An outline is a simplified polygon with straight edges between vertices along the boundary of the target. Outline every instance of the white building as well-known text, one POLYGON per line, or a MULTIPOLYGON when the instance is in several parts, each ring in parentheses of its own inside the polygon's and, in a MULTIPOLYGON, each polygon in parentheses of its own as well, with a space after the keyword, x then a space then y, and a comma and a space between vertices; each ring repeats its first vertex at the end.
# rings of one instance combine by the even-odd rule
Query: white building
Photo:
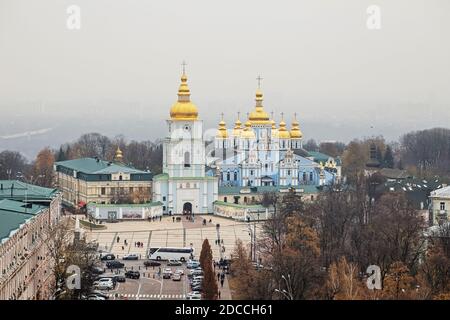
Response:
POLYGON ((449 210, 450 212, 450 185, 436 190, 431 193, 430 197, 431 201, 430 216, 430 220, 432 223, 432 225, 436 225, 440 224, 444 222, 450 222, 449 210))
POLYGON ((197 107, 190 100, 190 91, 187 84, 187 76, 183 73, 178 93, 178 100, 172 107, 170 111, 170 118, 167 122, 168 132, 163 145, 163 173, 153 177, 153 201, 163 202, 163 213, 170 214, 213 213, 213 203, 218 197, 218 178, 211 173, 206 175, 205 164, 206 164, 205 143, 203 137, 203 121, 199 119, 197 107))

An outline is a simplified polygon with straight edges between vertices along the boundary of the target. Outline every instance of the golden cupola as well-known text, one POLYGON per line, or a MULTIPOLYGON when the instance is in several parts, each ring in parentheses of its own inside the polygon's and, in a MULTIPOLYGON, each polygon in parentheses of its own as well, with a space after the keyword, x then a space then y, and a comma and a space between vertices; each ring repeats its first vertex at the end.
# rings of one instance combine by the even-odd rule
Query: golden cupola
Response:
POLYGON ((290 134, 288 130, 286 128, 286 124, 283 119, 282 119, 279 126, 278 133, 278 138, 283 139, 290 139, 290 134))
POLYGON ((198 120, 198 110, 196 106, 190 101, 190 92, 189 88, 187 84, 187 77, 185 73, 181 77, 181 82, 180 86, 178 90, 178 100, 172 107, 170 111, 170 116, 172 120, 198 120))
POLYGON ((223 115, 222 113, 222 118, 220 122, 219 121, 219 126, 217 134, 217 138, 219 138, 226 139, 228 136, 227 127, 226 129, 226 124, 223 119, 223 115))
POLYGON ((262 93, 259 88, 256 92, 256 100, 255 98, 256 103, 255 110, 250 113, 249 117, 249 121, 253 124, 271 124, 270 120, 269 115, 264 109, 262 104, 263 98, 263 93, 262 93))
POLYGON ((241 135, 242 131, 242 123, 239 118, 239 115, 237 119, 238 120, 236 120, 234 128, 232 132, 232 136, 239 137, 241 135))
POLYGON ((122 163, 123 161, 123 154, 119 146, 118 146, 114 157, 114 161, 118 163, 122 163))
POLYGON ((290 133, 291 138, 296 139, 300 139, 304 136, 303 135, 301 131, 299 125, 299 123, 296 118, 296 115, 294 115, 294 120, 292 123, 292 127, 290 133))
POLYGON ((273 138, 277 138, 278 136, 278 128, 276 127, 276 123, 272 118, 271 123, 272 127, 271 128, 271 135, 273 138))
POLYGON ((241 137, 245 139, 255 139, 256 137, 255 133, 251 126, 252 123, 249 121, 248 120, 245 124, 245 128, 243 129, 241 133, 241 137))

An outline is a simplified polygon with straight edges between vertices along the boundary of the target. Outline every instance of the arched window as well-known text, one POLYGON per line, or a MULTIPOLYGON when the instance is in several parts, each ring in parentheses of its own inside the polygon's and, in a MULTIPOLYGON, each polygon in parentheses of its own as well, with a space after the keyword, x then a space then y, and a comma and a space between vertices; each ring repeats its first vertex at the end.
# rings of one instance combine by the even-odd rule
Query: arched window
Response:
POLYGON ((224 197, 224 202, 227 202, 227 197, 224 197))
POLYGON ((238 180, 237 177, 237 173, 235 170, 234 175, 234 180, 237 181, 238 180))
POLYGON ((227 181, 230 181, 230 173, 228 170, 227 175, 227 181))
POLYGON ((189 152, 185 152, 184 157, 184 167, 190 167, 190 154, 189 152))
POLYGON ((122 181, 123 179, 122 175, 119 175, 119 180, 122 181))
POLYGON ((244 197, 244 203, 247 203, 247 197, 244 197))

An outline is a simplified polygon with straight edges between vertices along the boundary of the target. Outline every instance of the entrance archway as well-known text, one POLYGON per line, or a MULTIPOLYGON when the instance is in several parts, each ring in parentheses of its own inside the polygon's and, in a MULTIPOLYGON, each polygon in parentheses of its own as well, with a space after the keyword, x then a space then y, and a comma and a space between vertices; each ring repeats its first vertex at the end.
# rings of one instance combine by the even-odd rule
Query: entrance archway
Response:
POLYGON ((184 202, 183 209, 183 215, 191 215, 192 213, 192 204, 190 202, 186 202, 185 204, 184 202))

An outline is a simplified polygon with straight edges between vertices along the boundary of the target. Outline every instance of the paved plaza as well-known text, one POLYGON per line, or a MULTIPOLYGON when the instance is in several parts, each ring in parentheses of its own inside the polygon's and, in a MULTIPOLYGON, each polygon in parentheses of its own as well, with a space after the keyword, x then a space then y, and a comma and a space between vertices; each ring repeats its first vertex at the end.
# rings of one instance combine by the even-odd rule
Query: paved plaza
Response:
MULTIPOLYGON (((126 221, 114 223, 104 223, 106 229, 92 231, 86 230, 86 236, 89 241, 96 240, 99 244, 99 249, 113 253, 120 257, 125 254, 131 253, 140 254, 142 259, 145 259, 148 248, 161 246, 172 247, 188 247, 193 246, 196 258, 199 256, 204 239, 208 239, 210 243, 213 253, 213 259, 217 261, 221 258, 230 258, 235 246, 236 240, 240 238, 250 251, 251 236, 249 229, 254 230, 253 223, 249 225, 243 222, 239 222, 215 216, 207 215, 209 216, 196 216, 194 223, 182 217, 181 221, 174 221, 173 217, 163 217, 161 221, 126 221), (144 245, 140 247, 134 246, 137 241, 144 245), (220 246, 214 243, 220 237, 220 246), (206 225, 203 225, 203 218, 207 220, 206 225), (220 224, 220 228, 217 231, 216 224, 220 224)), ((258 239, 261 230, 260 225, 256 225, 256 234, 258 239)))

